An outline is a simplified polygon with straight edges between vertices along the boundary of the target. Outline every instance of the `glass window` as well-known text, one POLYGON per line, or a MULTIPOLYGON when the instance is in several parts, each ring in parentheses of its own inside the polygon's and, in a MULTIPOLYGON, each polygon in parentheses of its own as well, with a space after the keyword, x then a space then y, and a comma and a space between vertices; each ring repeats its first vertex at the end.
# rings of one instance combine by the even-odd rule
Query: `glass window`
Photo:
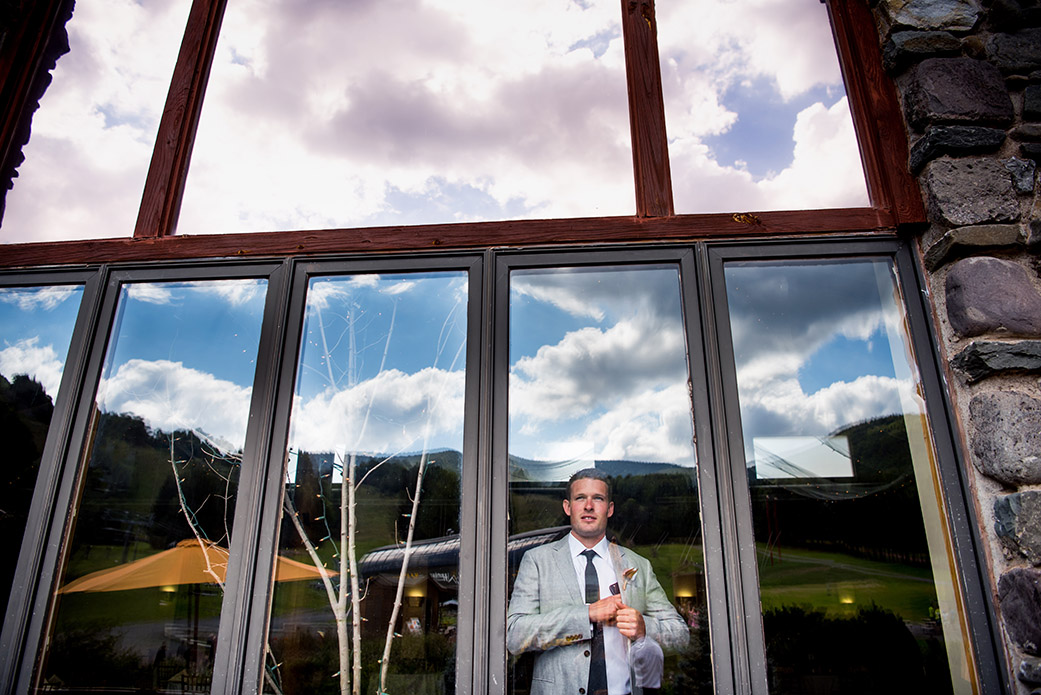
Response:
POLYGON ((621 597, 602 626, 606 673, 611 682, 651 687, 661 684, 665 692, 713 692, 709 650, 707 604, 688 363, 677 266, 621 266, 615 267, 514 270, 510 276, 509 411, 509 512, 507 645, 509 652, 509 693, 527 693, 538 680, 552 692, 576 692, 585 687, 599 646, 586 604, 584 571, 570 543, 594 542, 607 533, 606 558, 596 574, 602 600, 621 597), (602 477, 608 499, 599 507, 593 496, 567 489, 570 476, 581 471, 577 485, 602 477), (625 607, 638 611, 644 623, 644 634, 627 639, 618 617, 625 607))
POLYGON ((899 286, 890 259, 727 263, 725 270, 754 532, 770 688, 773 693, 837 692, 874 693, 889 691, 973 692, 964 625, 946 526, 934 472, 934 455, 899 286))
POLYGON ((5 455, 0 474, 0 538, 4 541, 4 555, 11 559, 0 567, 0 605, 6 606, 25 529, 39 467, 83 291, 82 286, 0 287, 0 441, 4 442, 5 455))
POLYGON ((177 233, 190 234, 633 214, 635 208, 624 61, 618 3, 606 0, 511 2, 500 0, 408 0, 404 2, 302 3, 290 0, 239 0, 228 3, 188 177, 177 233))
POLYGON ((67 24, 69 52, 58 60, 52 79, 32 119, 31 138, 23 150, 25 161, 19 166, 12 190, 7 192, 0 239, 5 243, 131 236, 134 230, 144 182, 190 4, 185 0, 150 0, 144 3, 121 0, 94 0, 76 3, 73 15, 67 24))
POLYGON ((321 276, 310 279, 292 417, 273 600, 271 604, 263 691, 276 694, 354 692, 454 693, 459 587, 460 509, 468 281, 464 271, 410 274, 321 276))
POLYGON ((186 690, 209 689, 243 446, 248 418, 266 286, 264 281, 252 279, 182 283, 136 283, 123 285, 92 416, 79 497, 69 534, 37 686, 38 692, 60 687, 65 692, 186 690))
POLYGON ((706 0, 699 2, 670 2, 657 4, 660 60, 676 213, 695 213, 852 207, 869 205, 864 175, 825 3, 815 0, 706 0))

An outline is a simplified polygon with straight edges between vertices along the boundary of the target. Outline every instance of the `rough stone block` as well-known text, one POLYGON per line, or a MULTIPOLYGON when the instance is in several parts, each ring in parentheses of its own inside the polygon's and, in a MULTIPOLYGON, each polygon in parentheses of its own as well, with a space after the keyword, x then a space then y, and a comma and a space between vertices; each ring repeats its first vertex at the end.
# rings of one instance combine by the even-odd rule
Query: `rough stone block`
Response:
POLYGON ((988 257, 974 257, 956 261, 947 275, 945 288, 948 317, 955 332, 962 337, 971 337, 987 333, 997 333, 1010 336, 1041 337, 1041 294, 1034 286, 1030 271, 1025 267, 1012 261, 988 257))
POLYGON ((970 400, 969 411, 972 428, 970 435, 974 463, 980 472, 1008 486, 1041 483, 1041 401, 1016 392, 993 392, 980 394, 970 400))
POLYGON ((1021 142, 1041 142, 1041 124, 1036 124, 1031 123, 1017 126, 1010 131, 1011 138, 1021 142))
POLYGON ((1041 565, 1041 491, 1024 491, 1000 497, 994 502, 995 532, 1013 551, 1024 557, 1033 565, 1041 565))
POLYGON ((1031 85, 1026 87, 1024 91, 1023 114, 1023 118, 1027 120, 1041 120, 1041 85, 1031 85))
POLYGON ((972 382, 1001 373, 1015 372, 1020 373, 1034 373, 1041 372, 1041 341, 1019 341, 1012 343, 984 341, 973 343, 967 348, 956 355, 951 361, 953 367, 967 376, 968 380, 972 382))
POLYGON ((997 150, 1005 140, 1005 132, 1000 129, 972 126, 935 126, 927 129, 925 135, 917 141, 911 149, 909 156, 909 167, 912 173, 917 174, 926 163, 943 155, 957 156, 993 152, 997 150))
POLYGON ((961 226, 1019 221, 1020 213, 1011 175, 1000 161, 987 158, 967 158, 954 160, 946 158, 931 161, 925 169, 924 180, 927 203, 930 214, 934 221, 945 223, 949 226, 961 226))
POLYGON ((960 52, 961 44, 959 39, 946 31, 910 31, 895 31, 884 45, 882 51, 884 68, 891 73, 898 73, 911 64, 925 58, 956 55, 960 52))
POLYGON ((991 0, 986 19, 987 24, 992 31, 1016 31, 1026 27, 1041 26, 1041 0, 991 0))
POLYGON ((980 11, 978 3, 973 0, 888 0, 886 6, 891 20, 895 25, 924 30, 939 30, 966 31, 972 28, 978 19, 980 11))
POLYGON ((1041 571, 1035 569, 1017 568, 1003 574, 998 583, 998 595, 1003 621, 1010 639, 1023 651, 1033 656, 1041 655, 1041 571))
POLYGON ((1030 159, 1035 162, 1041 162, 1041 143, 1023 143, 1020 147, 1021 154, 1026 158, 1030 159))
POLYGON ((1020 159, 1013 157, 1005 161, 1005 166, 1012 176, 1013 185, 1017 193, 1027 194, 1033 192, 1034 181, 1036 169, 1036 164, 1033 160, 1025 159, 1020 159))
POLYGON ((970 123, 974 125, 1009 125, 1014 115, 1012 102, 999 69, 987 62, 968 58, 928 58, 915 67, 905 95, 905 108, 909 122, 917 129, 931 123, 970 123))
POLYGON ((993 35, 987 43, 986 50, 988 59, 1004 73, 1027 74, 1035 70, 1041 69, 1041 28, 1027 28, 1013 34, 1001 33, 993 35))
POLYGON ((927 249, 924 255, 924 261, 927 269, 931 271, 935 270, 952 258, 962 256, 984 248, 1006 248, 1022 243, 1023 239, 1022 231, 1018 225, 996 225, 977 225, 955 228, 948 231, 927 249))

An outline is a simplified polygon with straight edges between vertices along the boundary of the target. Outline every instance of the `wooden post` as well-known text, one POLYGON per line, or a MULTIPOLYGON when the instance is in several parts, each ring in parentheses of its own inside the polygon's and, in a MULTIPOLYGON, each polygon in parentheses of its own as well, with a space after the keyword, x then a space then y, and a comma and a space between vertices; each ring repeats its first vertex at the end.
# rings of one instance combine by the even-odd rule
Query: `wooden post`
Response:
POLYGON ((641 217, 672 216, 674 211, 658 49, 656 23, 653 0, 622 0, 622 30, 624 42, 636 196, 637 215, 641 217))
POLYGON ((202 104, 227 0, 194 0, 188 19, 182 44, 174 70, 145 183, 141 206, 134 233, 135 238, 152 238, 170 236, 174 234, 202 104))

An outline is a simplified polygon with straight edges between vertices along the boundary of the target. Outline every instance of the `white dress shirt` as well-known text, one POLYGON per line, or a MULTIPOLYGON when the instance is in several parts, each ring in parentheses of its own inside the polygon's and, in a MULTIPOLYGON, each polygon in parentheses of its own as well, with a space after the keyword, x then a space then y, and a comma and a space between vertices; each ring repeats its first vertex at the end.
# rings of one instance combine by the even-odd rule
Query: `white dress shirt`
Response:
MULTIPOLYGON (((627 640, 614 625, 603 625, 606 667, 610 695, 628 695, 631 691, 625 643, 627 640)), ((609 558, 609 543, 604 536, 592 549, 598 554, 593 560, 600 587, 599 598, 611 596, 610 586, 618 581, 615 570, 609 558)), ((586 557, 581 553, 587 549, 573 534, 569 533, 568 538, 580 591, 583 596, 585 591, 585 570, 587 562, 586 557)))

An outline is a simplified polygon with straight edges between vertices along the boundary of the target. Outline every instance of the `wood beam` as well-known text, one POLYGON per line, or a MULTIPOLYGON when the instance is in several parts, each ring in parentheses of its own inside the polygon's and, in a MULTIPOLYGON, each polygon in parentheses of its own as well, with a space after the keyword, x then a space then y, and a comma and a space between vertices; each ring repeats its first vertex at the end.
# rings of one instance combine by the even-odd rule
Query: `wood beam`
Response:
POLYGON ((674 214, 672 187, 662 89, 655 13, 653 0, 622 0, 622 29, 624 44, 635 183, 637 215, 641 217, 668 216, 674 214))
POLYGON ((187 21, 184 37, 172 77, 147 176, 134 235, 138 239, 170 236, 174 234, 204 96, 227 0, 194 0, 187 21))
POLYGON ((681 243, 707 239, 797 238, 828 233, 852 235, 892 233, 892 219, 872 207, 831 210, 692 215, 647 218, 629 217, 531 220, 369 228, 164 237, 149 239, 112 239, 4 245, 0 259, 0 268, 11 268, 109 262, 137 262, 218 258, 256 258, 329 254, 402 253, 511 247, 644 243, 681 243))

